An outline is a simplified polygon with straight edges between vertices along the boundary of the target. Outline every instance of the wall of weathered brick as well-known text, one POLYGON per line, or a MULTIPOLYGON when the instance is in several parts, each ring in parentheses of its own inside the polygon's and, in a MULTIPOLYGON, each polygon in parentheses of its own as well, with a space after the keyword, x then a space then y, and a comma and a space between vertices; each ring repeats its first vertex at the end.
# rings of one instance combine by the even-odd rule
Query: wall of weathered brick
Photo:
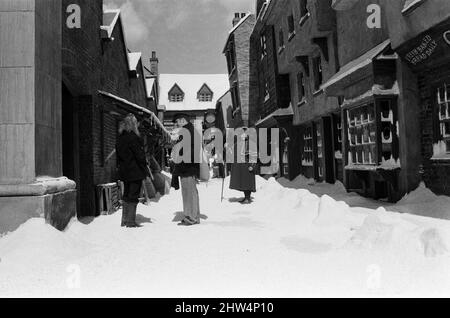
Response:
POLYGON ((255 22, 255 16, 251 15, 234 31, 234 39, 236 54, 237 78, 239 89, 241 108, 241 115, 244 125, 249 125, 250 116, 255 114, 250 114, 250 100, 249 102, 250 94, 250 38, 255 22))
POLYGON ((436 136, 439 129, 437 122, 436 92, 435 90, 436 86, 441 85, 445 82, 450 82, 450 62, 445 65, 443 65, 419 76, 419 81, 420 103, 421 108, 420 112, 421 130, 422 137, 421 140, 424 174, 423 179, 427 186, 435 193, 440 194, 450 195, 450 160, 446 161, 434 161, 430 159, 433 157, 433 146, 436 142, 437 138, 436 136))
POLYGON ((369 17, 369 13, 367 13, 367 7, 372 4, 383 5, 384 0, 359 0, 351 9, 342 11, 336 11, 337 17, 337 30, 339 54, 339 59, 341 66, 346 64, 360 56, 388 38, 389 37, 387 19, 386 14, 384 10, 381 11, 381 28, 377 28, 369 29, 367 25, 367 18, 369 17))
POLYGON ((82 29, 63 29, 63 81, 74 97, 73 104, 78 116, 78 137, 80 167, 78 167, 79 174, 76 178, 78 183, 79 216, 92 216, 96 214, 96 204, 95 185, 117 181, 116 157, 114 151, 117 138, 118 122, 127 112, 119 107, 117 102, 99 95, 97 91, 102 90, 144 107, 147 106, 143 67, 142 62, 137 66, 138 77, 130 77, 127 56, 127 50, 122 30, 121 19, 116 25, 113 33, 114 41, 105 41, 101 39, 100 32, 103 13, 101 0, 64 0, 64 11, 68 4, 76 3, 80 5, 82 13, 82 29), (120 118, 117 117, 110 112, 120 114, 120 118))

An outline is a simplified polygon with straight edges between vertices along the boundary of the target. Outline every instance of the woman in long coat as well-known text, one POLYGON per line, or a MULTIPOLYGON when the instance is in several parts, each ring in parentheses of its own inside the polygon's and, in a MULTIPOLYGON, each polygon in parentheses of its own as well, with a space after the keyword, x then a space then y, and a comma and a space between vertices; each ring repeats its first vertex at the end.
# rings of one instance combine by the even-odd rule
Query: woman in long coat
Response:
POLYGON ((130 114, 123 120, 124 129, 119 136, 118 141, 116 145, 117 161, 119 172, 119 177, 124 184, 123 207, 122 221, 121 226, 125 226, 130 228, 141 227, 136 222, 136 212, 142 185, 142 181, 148 176, 146 159, 143 142, 139 133, 137 120, 134 115, 130 114))
POLYGON ((231 165, 230 189, 244 192, 245 197, 239 202, 243 204, 250 204, 252 201, 251 194, 256 192, 256 173, 257 151, 256 147, 257 145, 256 140, 254 140, 246 133, 247 129, 244 128, 244 133, 237 137, 241 139, 240 143, 235 144, 234 157, 234 161, 231 165))

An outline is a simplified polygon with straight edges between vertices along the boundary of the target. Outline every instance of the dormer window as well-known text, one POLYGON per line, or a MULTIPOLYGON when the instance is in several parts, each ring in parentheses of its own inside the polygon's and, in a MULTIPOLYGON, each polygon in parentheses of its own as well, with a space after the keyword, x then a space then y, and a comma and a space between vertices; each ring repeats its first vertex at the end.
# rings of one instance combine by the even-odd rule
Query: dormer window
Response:
POLYGON ((181 89, 176 83, 169 92, 169 101, 172 102, 176 103, 177 102, 182 102, 184 99, 184 93, 181 89))
POLYGON ((212 102, 213 98, 213 93, 211 89, 209 88, 207 84, 204 84, 197 94, 197 99, 201 102, 212 102))

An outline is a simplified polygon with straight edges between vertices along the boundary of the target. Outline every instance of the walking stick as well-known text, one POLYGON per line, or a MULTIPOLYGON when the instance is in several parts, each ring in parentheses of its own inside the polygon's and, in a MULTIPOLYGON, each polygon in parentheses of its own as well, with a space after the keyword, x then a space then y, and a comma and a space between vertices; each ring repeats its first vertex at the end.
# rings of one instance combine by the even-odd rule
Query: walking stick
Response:
POLYGON ((222 182, 221 198, 221 204, 223 201, 224 197, 223 193, 224 195, 224 185, 225 177, 224 175, 222 182))

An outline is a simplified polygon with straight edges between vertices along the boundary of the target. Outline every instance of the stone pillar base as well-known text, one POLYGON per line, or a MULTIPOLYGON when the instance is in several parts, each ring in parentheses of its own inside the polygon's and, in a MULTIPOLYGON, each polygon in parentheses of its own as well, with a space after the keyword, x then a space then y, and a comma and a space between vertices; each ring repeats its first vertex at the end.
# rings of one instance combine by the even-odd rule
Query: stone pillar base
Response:
POLYGON ((15 230, 22 224, 31 218, 40 217, 45 218, 46 222, 50 224, 60 231, 64 230, 72 218, 76 216, 76 196, 75 183, 65 178, 53 179, 39 180, 35 184, 25 185, 0 185, 0 234, 4 234, 15 230))

